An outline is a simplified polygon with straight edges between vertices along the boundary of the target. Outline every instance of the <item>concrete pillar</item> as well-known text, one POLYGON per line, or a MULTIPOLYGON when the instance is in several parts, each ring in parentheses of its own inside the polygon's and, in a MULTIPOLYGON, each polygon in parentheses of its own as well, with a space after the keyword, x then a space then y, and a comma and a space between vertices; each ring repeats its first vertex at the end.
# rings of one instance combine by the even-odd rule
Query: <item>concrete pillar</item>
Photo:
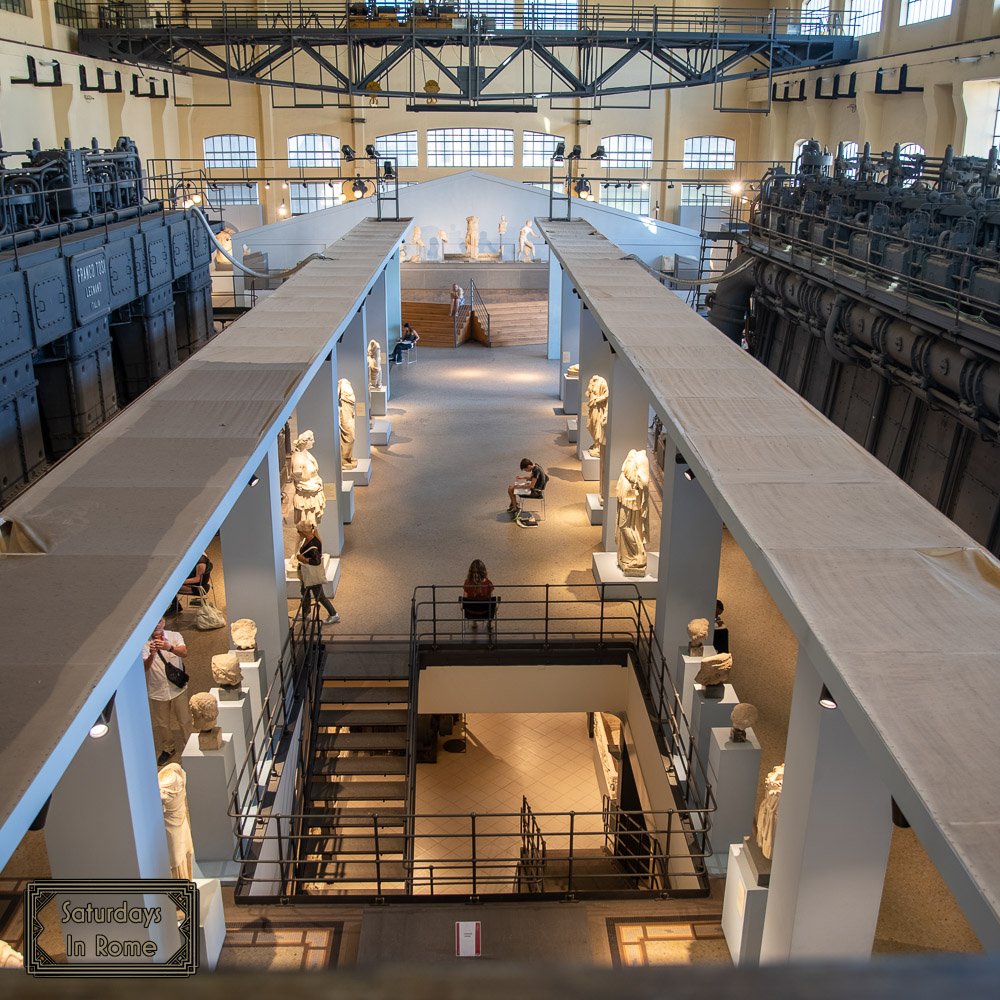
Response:
MULTIPOLYGON (((559 316, 561 353, 559 374, 560 382, 560 394, 564 388, 563 377, 570 366, 580 361, 580 331, 582 304, 570 281, 563 272, 559 289, 557 291, 560 301, 559 316)), ((552 298, 554 293, 550 287, 550 323, 552 315, 552 298)))
POLYGON ((400 338, 402 325, 401 312, 401 286, 400 263, 400 252, 398 249, 388 263, 384 272, 385 286, 387 343, 390 350, 400 338))
POLYGON ((387 400, 390 395, 390 382, 391 366, 389 362, 389 350, 387 304, 387 289, 386 272, 382 271, 376 281, 366 300, 365 306, 368 340, 374 339, 380 344, 382 361, 382 378, 387 400))
POLYGON ((335 557, 342 552, 344 541, 343 513, 347 501, 342 497, 343 489, 341 472, 339 418, 336 357, 335 352, 325 360, 305 390, 296 407, 296 426, 299 433, 311 428, 316 442, 312 452, 319 466, 319 472, 324 482, 327 505, 319 530, 325 551, 335 557))
POLYGON ((812 663, 800 648, 786 746, 786 766, 778 816, 761 950, 761 963, 811 959, 862 960, 870 957, 880 905, 892 830, 890 794, 874 770, 839 709, 826 709, 817 704, 823 684, 812 663))
POLYGON ((230 621, 243 617, 252 618, 257 624, 257 647, 265 652, 265 688, 279 660, 288 628, 288 609, 286 597, 277 440, 271 442, 255 474, 259 479, 255 486, 247 485, 221 527, 221 541, 226 587, 227 611, 230 621))
POLYGON ((607 441, 604 451, 604 462, 600 473, 603 485, 604 517, 602 532, 602 546, 605 551, 615 551, 616 504, 615 487, 628 452, 633 449, 640 451, 646 448, 648 434, 649 396, 645 385, 628 362, 620 355, 611 355, 611 376, 609 380, 609 398, 607 428, 607 441))
POLYGON ((547 356, 548 360, 559 360, 561 351, 566 349, 560 346, 561 334, 561 324, 560 320, 562 301, 561 291, 564 279, 562 269, 556 257, 550 256, 548 274, 548 325, 547 356))
POLYGON ((356 398, 355 435, 354 457, 360 461, 370 459, 371 452, 369 422, 370 402, 369 398, 366 347, 367 343, 367 325, 366 310, 363 305, 352 319, 337 345, 337 366, 340 377, 350 380, 356 398))
POLYGON ((687 466, 676 464, 674 447, 668 441, 666 450, 656 608, 656 632, 663 649, 672 651, 686 642, 688 621, 697 617, 713 620, 717 595, 722 531, 722 521, 697 480, 689 481, 683 474, 687 466))
POLYGON ((610 381, 611 367, 611 355, 610 348, 590 310, 581 304, 579 332, 579 353, 580 375, 579 384, 581 396, 579 408, 579 431, 577 453, 581 460, 594 441, 587 431, 587 408, 585 396, 587 384, 592 376, 596 374, 601 375, 610 381))

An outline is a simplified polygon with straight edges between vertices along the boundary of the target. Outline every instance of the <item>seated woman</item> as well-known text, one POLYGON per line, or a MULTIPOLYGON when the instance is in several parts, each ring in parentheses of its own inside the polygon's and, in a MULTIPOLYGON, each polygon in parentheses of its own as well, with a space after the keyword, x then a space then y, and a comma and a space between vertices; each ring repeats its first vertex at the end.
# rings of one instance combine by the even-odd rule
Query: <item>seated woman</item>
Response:
POLYGON ((206 552, 201 554, 194 568, 178 590, 178 594, 168 609, 167 615, 178 615, 182 610, 179 598, 180 594, 202 597, 207 593, 210 582, 212 564, 206 552))
POLYGON ((492 618, 495 606, 491 600, 494 587, 488 576, 487 570, 482 560, 476 559, 470 565, 466 579, 463 585, 463 596, 462 600, 464 617, 473 622, 473 627, 477 626, 478 620, 488 620, 492 618))
POLYGON ((403 324, 401 339, 395 345, 391 357, 391 361, 397 365, 402 363, 403 352, 409 350, 415 347, 420 338, 418 334, 408 322, 403 324))

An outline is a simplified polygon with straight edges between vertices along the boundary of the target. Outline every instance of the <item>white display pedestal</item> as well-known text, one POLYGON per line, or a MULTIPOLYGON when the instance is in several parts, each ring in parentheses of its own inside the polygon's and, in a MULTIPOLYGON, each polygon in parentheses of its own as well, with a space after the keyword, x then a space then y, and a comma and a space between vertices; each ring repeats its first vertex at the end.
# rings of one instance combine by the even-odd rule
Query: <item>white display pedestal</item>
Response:
POLYGON ((567 438, 569 443, 577 443, 578 439, 578 417, 574 416, 566 417, 567 438))
MULTIPOLYGON (((674 679, 678 691, 681 697, 681 704, 686 719, 691 723, 692 717, 692 707, 694 688, 694 679, 697 675, 701 667, 701 658, 688 656, 686 651, 689 646, 685 645, 678 648, 677 670, 674 679)), ((714 646, 704 645, 704 656, 715 656, 714 646)))
POLYGON ((389 396, 388 387, 383 387, 370 389, 370 412, 372 416, 385 416, 387 412, 387 404, 389 396))
POLYGON ((341 511, 343 524, 348 524, 352 522, 355 514, 354 481, 342 480, 342 504, 341 511))
POLYGON ((710 874, 722 874, 727 863, 728 848, 732 845, 742 843, 744 837, 752 832, 754 808, 761 755, 761 748, 751 728, 746 732, 746 742, 737 743, 730 740, 730 727, 712 729, 708 753, 709 776, 713 786, 717 809, 711 817, 710 839, 714 855, 705 860, 710 874))
MULTIPOLYGON (((713 729, 731 726, 731 712, 739 702, 733 685, 725 684, 722 699, 706 698, 704 685, 696 684, 694 688, 691 721, 691 730, 698 754, 698 760, 701 768, 708 769, 708 752, 713 729)), ((692 763, 690 779, 695 783, 695 787, 704 790, 701 784, 703 777, 699 767, 692 763)), ((756 778, 753 785, 756 789, 756 778)))
POLYGON ((254 653, 257 658, 251 662, 242 661, 240 665, 243 675, 242 687, 248 692, 251 709, 251 719, 254 724, 261 716, 264 692, 263 679, 264 675, 263 662, 263 654, 257 651, 230 650, 231 653, 237 655, 249 652, 254 653))
POLYGON ((561 397, 563 404, 563 411, 568 415, 578 415, 580 400, 579 377, 571 377, 564 373, 562 383, 562 392, 561 397))
POLYGON ((592 570, 595 581, 598 585, 608 585, 604 592, 606 600, 630 600, 635 598, 637 589, 639 596, 645 599, 655 598, 659 557, 658 553, 647 552, 647 575, 642 577, 626 577, 617 565, 617 552, 594 552, 592 556, 592 570), (623 586, 612 586, 619 583, 623 586))
POLYGON ((389 444, 392 432, 392 428, 391 421, 385 417, 376 417, 372 422, 370 434, 372 444, 385 446, 389 444))
POLYGON ((588 493, 586 496, 586 504, 589 522, 592 525, 599 525, 603 524, 604 518, 604 507, 599 494, 595 493, 588 493))
POLYGON ((342 479, 351 481, 358 486, 365 486, 369 485, 371 477, 371 458, 362 458, 357 460, 357 466, 353 469, 342 469, 342 479))
POLYGON ((592 456, 586 451, 584 451, 581 461, 582 480, 595 482, 600 480, 600 461, 598 457, 592 456))
POLYGON ((253 729, 252 712, 248 688, 242 688, 242 697, 237 700, 222 700, 220 689, 216 687, 210 689, 210 693, 216 697, 219 703, 218 724, 225 733, 232 734, 236 769, 239 779, 239 794, 241 802, 246 799, 252 776, 250 769, 244 767, 252 737, 253 729))
POLYGON ((218 962, 226 935, 225 912, 220 880, 216 879, 204 879, 194 879, 198 888, 199 908, 199 967, 214 970, 218 962))
POLYGON ((198 746, 199 733, 192 733, 182 754, 182 765, 187 775, 187 792, 195 857, 203 874, 228 882, 235 880, 239 867, 233 859, 236 847, 233 823, 228 814, 231 801, 229 790, 236 766, 232 733, 223 733, 223 744, 221 750, 203 751, 198 746))
MULTIPOLYGON (((340 576, 340 560, 324 553, 322 557, 326 581, 324 588, 326 595, 331 598, 335 596, 340 576)), ((286 583, 286 595, 288 599, 298 599, 301 595, 301 582, 297 570, 297 563, 290 559, 285 559, 286 583)))
POLYGON ((746 850, 742 844, 732 844, 729 848, 722 921, 722 929, 734 963, 738 966, 754 966, 759 964, 762 936, 769 888, 757 885, 750 865, 746 857, 746 850))

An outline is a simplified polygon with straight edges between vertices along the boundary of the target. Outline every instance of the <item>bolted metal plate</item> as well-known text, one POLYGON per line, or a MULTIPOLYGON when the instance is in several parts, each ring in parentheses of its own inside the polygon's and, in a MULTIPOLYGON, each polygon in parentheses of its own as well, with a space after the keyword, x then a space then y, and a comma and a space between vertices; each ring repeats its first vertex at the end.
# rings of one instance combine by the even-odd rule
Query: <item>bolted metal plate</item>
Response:
POLYGON ((208 235, 201 220, 197 218, 189 219, 191 241, 192 261, 192 266, 207 265, 210 259, 210 249, 208 235))
POLYGON ((169 226, 172 253, 173 273, 176 278, 188 273, 191 269, 192 262, 191 257, 191 240, 188 219, 183 219, 169 226))
POLYGON ((33 324, 33 337, 36 347, 40 347, 68 333, 73 327, 73 321, 65 260, 60 259, 31 267, 27 271, 28 296, 33 324))
POLYGON ((110 303, 112 308, 117 308, 133 300, 137 296, 133 238, 129 237, 108 246, 108 272, 110 291, 110 303))
POLYGON ((135 282, 136 286, 135 290, 137 295, 145 295, 149 289, 148 271, 145 238, 144 234, 140 233, 131 237, 135 282))
POLYGON ((24 277, 24 273, 20 271, 0 276, 0 363, 32 348, 31 328, 24 277))
POLYGON ((170 282, 173 278, 169 232, 164 226, 154 231, 146 231, 146 252, 149 287, 154 288, 170 282))
POLYGON ((78 323, 85 324, 111 312, 111 291, 107 257, 104 247, 70 257, 69 262, 76 318, 78 323))

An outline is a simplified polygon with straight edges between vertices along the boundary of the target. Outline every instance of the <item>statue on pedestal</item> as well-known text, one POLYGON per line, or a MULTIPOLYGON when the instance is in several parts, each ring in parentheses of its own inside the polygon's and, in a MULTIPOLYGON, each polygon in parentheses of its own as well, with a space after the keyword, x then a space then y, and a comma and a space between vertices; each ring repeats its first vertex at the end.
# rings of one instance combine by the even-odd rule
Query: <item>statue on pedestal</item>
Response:
POLYGON ((773 852, 776 825, 783 783, 785 764, 780 764, 769 772, 765 781, 765 793, 757 814, 756 825, 756 841, 766 859, 771 860, 773 852))
POLYGON ((758 711, 752 704, 740 702, 733 708, 731 715, 731 725, 730 740, 735 743, 743 743, 747 742, 746 732, 756 724, 758 717, 758 711))
POLYGON ((473 215, 467 216, 467 227, 465 239, 466 252, 470 260, 478 260, 479 252, 478 246, 479 242, 479 218, 473 215))
POLYGON ((446 246, 448 242, 448 238, 446 230, 440 228, 437 234, 440 246, 440 259, 442 262, 445 258, 445 254, 446 246))
POLYGON ((382 376, 381 351, 380 343, 373 338, 368 344, 367 355, 367 361, 369 381, 369 387, 373 389, 379 389, 383 387, 382 376))
POLYGON ((408 258, 409 262, 419 262, 426 245, 421 236, 421 230, 419 226, 414 226, 411 239, 409 243, 410 251, 408 258))
POLYGON ((193 847, 188 804, 186 796, 186 773, 179 763, 169 763, 158 771, 158 780, 166 834, 171 878, 189 880, 193 879, 193 847))
POLYGON ((707 637, 709 629, 709 623, 707 619, 703 618, 696 618, 688 622, 687 629, 689 638, 688 653, 689 657, 703 657, 703 652, 704 642, 707 637))
POLYGON ((349 380, 341 378, 338 383, 338 400, 341 448, 341 463, 343 469, 357 469, 357 461, 354 457, 353 453, 356 431, 355 421, 356 409, 356 400, 353 388, 349 380))
POLYGON ((224 700, 239 700, 242 694, 243 673, 237 654, 228 652, 220 654, 216 654, 212 656, 211 667, 213 680, 219 691, 219 699, 224 700))
POLYGON ((604 377, 595 374, 589 381, 585 396, 588 409, 587 414, 587 427, 593 442, 587 452, 593 457, 599 457, 606 442, 606 427, 608 414, 609 392, 608 384, 604 377))
POLYGON ((519 257, 522 262, 532 262, 534 259, 534 245, 529 238, 534 235, 531 219, 525 221, 519 232, 518 245, 518 253, 519 257))
POLYGON ((728 653, 720 653, 702 659, 700 668, 694 679, 695 684, 703 685, 705 689, 705 697, 710 699, 721 700, 724 695, 725 685, 728 681, 733 663, 732 655, 728 653))
POLYGON ((221 728, 216 725, 219 711, 219 706, 216 698, 206 691, 192 696, 189 702, 192 724, 199 734, 198 741, 200 750, 208 751, 221 749, 223 742, 221 728))
POLYGON ((623 464, 616 488, 617 501, 615 534, 618 565, 624 575, 631 577, 644 577, 647 572, 647 555, 645 543, 649 530, 649 466, 645 451, 630 450, 623 464))
POLYGON ((231 633, 231 640, 234 648, 240 650, 255 650, 257 628, 255 620, 247 618, 242 618, 232 622, 230 627, 231 633))
POLYGON ((298 436, 293 444, 294 451, 291 458, 291 473, 294 486, 293 506, 295 524, 303 520, 316 526, 321 521, 326 505, 323 481, 319 474, 318 464, 310 450, 316 441, 312 430, 305 430, 298 436))

